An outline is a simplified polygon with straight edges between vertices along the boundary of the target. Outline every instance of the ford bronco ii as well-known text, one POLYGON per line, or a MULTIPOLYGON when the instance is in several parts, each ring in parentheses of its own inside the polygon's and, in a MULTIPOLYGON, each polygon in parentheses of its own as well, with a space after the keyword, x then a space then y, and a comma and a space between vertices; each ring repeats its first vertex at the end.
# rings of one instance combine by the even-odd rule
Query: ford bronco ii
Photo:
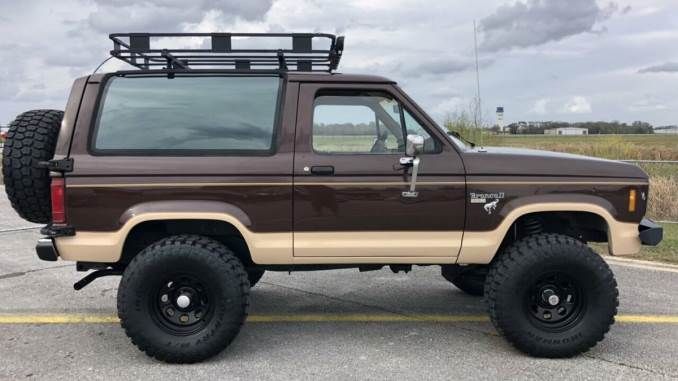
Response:
POLYGON ((113 55, 137 69, 85 76, 75 81, 64 111, 38 110, 23 113, 11 124, 3 153, 3 171, 7 195, 18 214, 31 222, 46 223, 36 249, 40 259, 76 261, 78 271, 93 271, 73 286, 78 290, 100 276, 121 275, 117 303, 121 325, 134 344, 149 355, 166 362, 196 362, 217 354, 233 340, 246 318, 249 292, 266 271, 296 271, 347 268, 370 270, 390 266, 393 271, 408 271, 414 265, 440 265, 443 277, 466 293, 485 297, 492 324, 517 348, 536 357, 569 357, 587 350, 600 341, 613 323, 619 302, 616 281, 607 263, 586 244, 606 241, 611 255, 637 254, 642 244, 657 245, 662 238, 662 228, 645 218, 649 178, 639 167, 619 162, 551 152, 475 146, 443 131, 393 80, 377 76, 335 73, 343 48, 343 38, 327 34, 113 34, 113 55), (205 39, 206 44, 197 49, 164 49, 152 46, 184 37, 205 39), (274 38, 290 40, 285 48, 237 48, 239 42, 274 38))

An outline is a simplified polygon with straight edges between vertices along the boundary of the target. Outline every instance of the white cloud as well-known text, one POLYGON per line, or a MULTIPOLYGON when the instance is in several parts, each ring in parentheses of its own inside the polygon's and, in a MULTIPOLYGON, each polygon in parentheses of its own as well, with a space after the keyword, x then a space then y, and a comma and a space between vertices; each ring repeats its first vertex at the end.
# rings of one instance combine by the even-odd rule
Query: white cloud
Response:
MULTIPOLYGON (((149 31, 326 32, 346 35, 346 46, 339 71, 382 75, 397 81, 421 106, 440 121, 446 114, 466 109, 476 92, 473 50, 473 20, 480 20, 482 49, 480 57, 483 115, 492 116, 496 106, 505 106, 507 121, 539 119, 648 121, 657 125, 678 124, 678 109, 671 100, 678 99, 678 86, 667 85, 667 75, 638 75, 640 67, 662 72, 673 68, 665 63, 678 62, 674 47, 678 19, 666 16, 678 13, 678 2, 665 0, 489 0, 473 2, 454 0, 421 3, 417 0, 336 1, 332 0, 260 0, 246 1, 224 0, 59 0, 58 5, 52 0, 0 1, 0 32, 4 38, 0 45, 0 124, 4 124, 20 112, 39 107, 63 109, 73 80, 89 73, 107 56, 112 46, 106 35, 111 32, 149 31), (648 102, 646 94, 654 97, 648 102)), ((123 66, 112 59, 102 70, 116 70, 123 66)))
POLYGON ((462 97, 458 96, 454 96, 443 100, 436 105, 432 108, 431 112, 437 115, 443 115, 463 112, 467 111, 469 105, 470 99, 466 99, 462 97))
POLYGON ((530 110, 530 114, 531 113, 539 115, 546 115, 547 113, 547 108, 548 104, 551 100, 547 98, 543 98, 535 101, 534 104, 530 110))
POLYGON ((565 113, 578 114, 588 114, 592 112, 592 107, 590 101, 586 97, 582 96, 574 96, 564 105, 563 110, 565 113))

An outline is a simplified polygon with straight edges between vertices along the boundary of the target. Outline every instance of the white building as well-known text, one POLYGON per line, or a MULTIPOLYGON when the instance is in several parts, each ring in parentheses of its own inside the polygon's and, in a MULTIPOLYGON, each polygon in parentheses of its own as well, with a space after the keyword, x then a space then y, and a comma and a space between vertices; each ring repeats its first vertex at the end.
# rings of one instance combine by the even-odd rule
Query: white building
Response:
POLYGON ((543 130, 545 135, 588 135, 588 128, 570 127, 563 127, 561 128, 556 128, 543 130))

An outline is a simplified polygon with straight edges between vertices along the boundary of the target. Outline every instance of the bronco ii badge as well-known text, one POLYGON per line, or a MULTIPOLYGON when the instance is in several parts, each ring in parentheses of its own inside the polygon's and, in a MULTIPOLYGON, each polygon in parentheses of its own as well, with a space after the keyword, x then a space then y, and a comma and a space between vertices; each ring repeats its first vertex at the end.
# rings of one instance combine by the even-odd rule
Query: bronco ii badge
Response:
POLYGON ((491 213, 496 209, 498 202, 499 204, 499 199, 495 199, 495 200, 484 205, 484 209, 488 214, 489 215, 493 214, 491 213))
POLYGON ((499 201, 505 197, 505 192, 489 193, 480 193, 470 192, 470 202, 473 204, 484 204, 483 207, 488 214, 492 214, 493 211, 495 211, 498 205, 499 201))

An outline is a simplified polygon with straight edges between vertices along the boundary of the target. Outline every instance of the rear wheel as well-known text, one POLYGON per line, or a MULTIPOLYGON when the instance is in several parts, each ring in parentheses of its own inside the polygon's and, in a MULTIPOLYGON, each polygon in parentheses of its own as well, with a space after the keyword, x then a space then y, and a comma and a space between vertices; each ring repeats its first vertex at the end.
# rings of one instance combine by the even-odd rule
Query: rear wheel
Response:
POLYGON ((505 249, 491 266, 486 282, 485 293, 492 322, 500 333, 517 348, 533 356, 556 358, 573 356, 586 351, 601 341, 614 321, 618 304, 617 284, 609 267, 603 259, 584 244, 571 237, 554 234, 539 234, 526 237, 505 249))
POLYGON ((223 244, 205 237, 184 235, 166 238, 146 248, 133 259, 125 270, 118 291, 118 314, 123 328, 134 344, 149 355, 163 361, 174 363, 189 363, 201 361, 215 355, 228 346, 238 333, 246 317, 249 289, 246 272, 237 257, 223 244))
POLYGON ((47 223, 51 221, 50 176, 48 169, 37 166, 39 162, 49 160, 53 158, 59 131, 64 111, 52 110, 33 110, 21 114, 10 124, 3 150, 3 178, 5 185, 5 190, 13 208, 23 219, 36 223, 47 223))

